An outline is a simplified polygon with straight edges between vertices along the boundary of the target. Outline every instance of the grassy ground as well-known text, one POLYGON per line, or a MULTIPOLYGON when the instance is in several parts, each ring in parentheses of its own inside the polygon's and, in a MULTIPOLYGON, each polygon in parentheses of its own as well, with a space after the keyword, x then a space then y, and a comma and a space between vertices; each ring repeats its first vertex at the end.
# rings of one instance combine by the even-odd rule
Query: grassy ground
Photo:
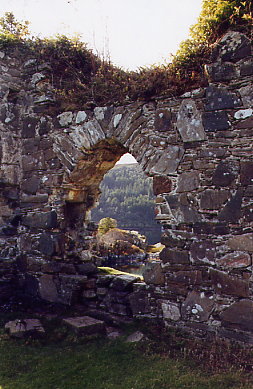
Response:
POLYGON ((100 338, 94 339, 78 338, 66 332, 64 328, 56 326, 57 320, 48 326, 49 336, 43 340, 21 340, 11 339, 2 331, 0 337, 0 389, 7 389, 152 389, 179 389, 183 388, 192 389, 253 389, 253 383, 248 373, 237 371, 235 367, 225 372, 213 372, 200 366, 191 359, 178 358, 174 353, 174 357, 165 352, 165 339, 156 350, 152 346, 152 340, 141 344, 133 344, 125 343, 125 337, 115 340, 100 338))
POLYGON ((98 340, 80 345, 76 344, 68 345, 59 344, 42 346, 26 345, 19 341, 2 340, 0 347, 1 356, 0 365, 0 379, 1 389, 95 389, 162 389, 175 389, 179 388, 198 389, 253 388, 253 385, 243 383, 240 375, 231 373, 211 375, 203 373, 200 369, 187 367, 185 363, 171 359, 167 357, 144 355, 134 346, 120 341, 112 341, 98 340))

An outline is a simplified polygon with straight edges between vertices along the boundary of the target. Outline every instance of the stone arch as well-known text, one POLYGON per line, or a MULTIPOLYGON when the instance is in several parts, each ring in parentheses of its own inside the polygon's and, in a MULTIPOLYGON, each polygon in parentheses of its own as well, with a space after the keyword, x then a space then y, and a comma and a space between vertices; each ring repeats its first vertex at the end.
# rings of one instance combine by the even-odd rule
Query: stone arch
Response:
POLYGON ((129 150, 146 173, 154 177, 154 191, 157 196, 157 218, 165 228, 162 240, 166 247, 161 254, 161 263, 152 269, 147 284, 137 284, 130 297, 132 315, 162 317, 167 324, 205 332, 215 332, 223 336, 252 342, 252 255, 253 251, 252 212, 252 188, 253 172, 252 149, 252 67, 251 42, 244 34, 229 31, 217 44, 212 57, 213 62, 206 66, 208 85, 175 97, 159 97, 150 102, 138 102, 115 107, 96 107, 92 110, 57 112, 57 105, 47 73, 50 66, 31 58, 23 63, 13 55, 1 53, 1 88, 3 99, 0 111, 1 156, 1 190, 3 198, 6 193, 12 193, 4 203, 9 214, 2 219, 0 238, 4 241, 5 249, 16 247, 17 286, 36 297, 51 301, 72 304, 77 296, 92 294, 96 305, 95 260, 90 250, 93 237, 92 225, 83 225, 81 216, 92 205, 98 193, 98 184, 104 174, 124 152, 129 150))

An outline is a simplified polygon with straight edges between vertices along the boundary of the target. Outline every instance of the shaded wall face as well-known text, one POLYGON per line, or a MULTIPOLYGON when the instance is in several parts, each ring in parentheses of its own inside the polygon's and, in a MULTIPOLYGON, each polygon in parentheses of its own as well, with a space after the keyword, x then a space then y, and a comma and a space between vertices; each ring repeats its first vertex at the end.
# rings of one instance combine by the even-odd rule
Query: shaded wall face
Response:
POLYGON ((1 191, 1 239, 5 242, 1 254, 3 259, 17 258, 20 285, 29 293, 47 300, 71 304, 82 296, 83 303, 92 295, 92 304, 97 307, 105 305, 97 291, 94 263, 99 259, 91 252, 95 237, 93 227, 85 218, 88 209, 92 207, 99 194, 99 184, 104 175, 127 149, 135 157, 146 173, 154 177, 154 192, 157 196, 156 218, 163 226, 162 243, 166 246, 161 255, 161 262, 150 266, 145 275, 146 284, 135 285, 128 300, 134 315, 162 317, 168 323, 204 331, 216 329, 224 336, 236 337, 237 331, 252 331, 251 321, 244 319, 252 316, 252 276, 251 271, 253 246, 252 215, 253 171, 252 148, 253 101, 252 90, 252 62, 250 41, 244 35, 235 32, 225 35, 213 52, 212 63, 205 68, 210 82, 207 87, 189 92, 177 98, 164 98, 148 103, 139 102, 120 107, 97 107, 92 111, 56 112, 57 103, 49 80, 50 68, 30 58, 21 63, 5 54, 1 55, 2 68, 1 83, 1 191), (91 294, 84 293, 87 288, 91 294))

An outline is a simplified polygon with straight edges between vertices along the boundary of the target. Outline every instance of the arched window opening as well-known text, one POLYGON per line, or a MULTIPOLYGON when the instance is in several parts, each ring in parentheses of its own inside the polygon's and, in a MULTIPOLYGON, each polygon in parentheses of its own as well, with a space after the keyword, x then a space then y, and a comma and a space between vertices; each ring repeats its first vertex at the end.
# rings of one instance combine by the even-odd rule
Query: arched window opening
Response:
POLYGON ((146 259, 151 256, 150 251, 156 252, 157 257, 159 253, 159 245, 161 234, 161 227, 155 220, 155 213, 154 209, 155 205, 153 190, 153 179, 145 175, 140 166, 131 154, 128 153, 123 155, 117 163, 105 176, 100 186, 101 194, 97 207, 92 210, 91 215, 91 220, 99 224, 98 240, 100 244, 100 250, 104 250, 103 255, 106 259, 104 264, 123 270, 135 272, 142 268, 146 259))

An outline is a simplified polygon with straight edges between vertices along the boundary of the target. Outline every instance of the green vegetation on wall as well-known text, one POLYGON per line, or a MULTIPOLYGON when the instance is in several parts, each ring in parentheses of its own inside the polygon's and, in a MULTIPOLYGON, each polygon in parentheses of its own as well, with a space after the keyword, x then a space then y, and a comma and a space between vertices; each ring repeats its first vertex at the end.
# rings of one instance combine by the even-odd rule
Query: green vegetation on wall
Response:
POLYGON ((107 173, 104 178, 100 187, 102 192, 99 202, 99 206, 92 210, 92 220, 97 222, 101 219, 107 217, 112 218, 117 220, 118 227, 123 229, 136 230, 147 236, 150 244, 156 243, 160 240, 161 230, 160 226, 154 221, 154 198, 152 186, 152 178, 148 178, 143 172, 138 164, 131 164, 129 165, 118 165, 107 173))

